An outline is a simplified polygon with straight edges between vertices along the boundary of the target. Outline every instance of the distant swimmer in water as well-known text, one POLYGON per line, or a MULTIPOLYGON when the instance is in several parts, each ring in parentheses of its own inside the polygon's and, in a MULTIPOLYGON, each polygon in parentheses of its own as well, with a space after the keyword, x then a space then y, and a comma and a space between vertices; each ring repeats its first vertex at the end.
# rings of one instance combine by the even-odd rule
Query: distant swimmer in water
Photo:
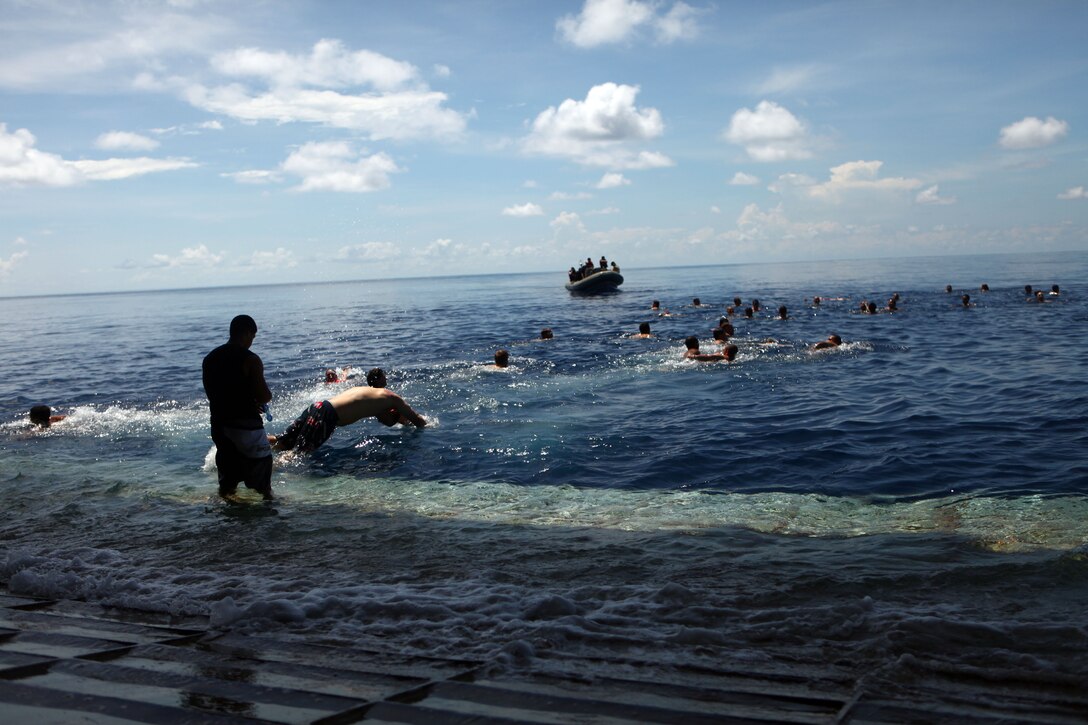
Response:
POLYGON ((1042 303, 1046 302, 1044 293, 1041 289, 1034 292, 1034 302, 1042 303))
POLYGON ((887 302, 887 311, 892 312, 897 311, 897 297, 893 295, 887 302))
POLYGON ((53 414, 49 405, 36 405, 29 409, 29 420, 31 424, 43 428, 48 428, 53 424, 64 420, 68 416, 57 414, 53 414))
POLYGON ((761 305, 759 299, 753 299, 751 305, 752 309, 756 312, 759 312, 761 309, 761 305))
POLYGON ((990 291, 989 285, 987 283, 983 283, 980 288, 980 291, 985 293, 990 291))
POLYGON ((967 308, 973 306, 971 302, 969 294, 963 294, 961 298, 961 302, 963 307, 967 308))
POLYGON ((818 295, 813 298, 813 305, 817 307, 821 306, 821 299, 818 295))
POLYGON ((706 362, 717 361, 721 361, 725 359, 722 353, 700 353, 699 341, 696 336, 690 336, 684 340, 686 349, 683 358, 706 362))
POLYGON ((753 318, 754 311, 753 313, 753 308, 749 306, 745 308, 744 312, 744 316, 749 319, 753 318))
POLYGON ((735 333, 735 329, 727 317, 720 317, 718 327, 721 328, 726 335, 732 337, 735 333))
POLYGON ((1060 295, 1060 290, 1059 285, 1055 284, 1051 286, 1051 290, 1049 294, 1055 296, 1060 295))
POLYGON ((540 340, 549 340, 553 339, 553 331, 549 328, 545 328, 541 330, 539 341, 540 340))
POLYGON ((501 369, 509 367, 509 354, 507 350, 503 349, 498 349, 494 355, 494 363, 493 367, 501 369))
POLYGON ((659 300, 654 300, 652 301, 651 310, 654 311, 660 311, 660 304, 659 300))
POLYGON ((701 307, 703 306, 701 302, 700 298, 696 297, 697 298, 693 298, 692 306, 695 307, 701 307))
POLYGON ((306 453, 311 452, 321 446, 330 437, 337 427, 347 426, 363 418, 374 417, 387 427, 400 423, 414 425, 419 428, 425 427, 428 423, 400 397, 388 389, 358 386, 351 388, 328 400, 312 403, 280 436, 269 436, 269 442, 276 451, 296 450, 306 453))
POLYGON ((631 336, 631 339, 647 339, 652 337, 650 329, 650 322, 643 322, 639 324, 639 332, 631 336))
POLYGON ((953 289, 952 285, 948 284, 950 285, 946 285, 945 290, 946 293, 952 293, 953 289))
POLYGON ((734 297, 733 300, 733 307, 736 308, 741 307, 743 303, 740 297, 734 297))
POLYGON ((727 344, 730 336, 726 334, 723 328, 717 327, 712 330, 712 335, 714 340, 720 344, 723 345, 727 344))
POLYGON ((870 301, 866 305, 865 311, 869 314, 877 314, 877 310, 876 303, 870 301))
POLYGON ((734 344, 731 343, 724 345, 721 352, 723 357, 726 362, 731 362, 735 360, 738 352, 738 347, 734 344))
POLYGON ((385 388, 387 384, 387 380, 386 375, 382 369, 375 367, 368 371, 366 376, 367 384, 373 388, 385 388))
POLYGON ((326 368, 324 382, 327 384, 346 382, 350 375, 351 367, 345 367, 339 370, 331 368, 327 369, 326 368))
POLYGON ((783 305, 778 308, 779 319, 784 320, 788 319, 788 312, 787 307, 783 305))
POLYGON ((1034 295, 1032 285, 1028 284, 1024 286, 1024 291, 1026 296, 1030 296, 1034 295))
POLYGON ((842 340, 838 335, 832 334, 826 340, 818 342, 814 345, 812 349, 815 350, 827 349, 837 347, 842 344, 842 340))

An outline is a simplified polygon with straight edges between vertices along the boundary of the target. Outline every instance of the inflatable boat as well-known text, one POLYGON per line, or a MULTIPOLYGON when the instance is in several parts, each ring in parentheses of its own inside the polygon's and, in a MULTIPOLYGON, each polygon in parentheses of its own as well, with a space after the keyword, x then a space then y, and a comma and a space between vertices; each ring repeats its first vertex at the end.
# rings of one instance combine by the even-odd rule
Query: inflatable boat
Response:
POLYGON ((618 272, 607 270, 595 272, 577 281, 569 282, 565 285, 566 289, 572 293, 585 294, 595 294, 614 291, 623 283, 624 277, 618 272))

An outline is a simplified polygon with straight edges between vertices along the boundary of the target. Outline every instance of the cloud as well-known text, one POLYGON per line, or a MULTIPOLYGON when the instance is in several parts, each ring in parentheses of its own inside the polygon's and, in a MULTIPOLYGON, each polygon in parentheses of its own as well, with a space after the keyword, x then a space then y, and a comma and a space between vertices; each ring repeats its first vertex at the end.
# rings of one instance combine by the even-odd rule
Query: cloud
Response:
POLYGON ((144 174, 194 167, 198 165, 186 159, 155 159, 144 157, 116 159, 68 161, 57 155, 35 149, 36 139, 27 129, 20 129, 8 134, 6 124, 0 123, 0 184, 53 186, 58 187, 70 186, 86 181, 106 181, 123 179, 144 174))
POLYGON ((730 185, 741 186, 748 186, 760 184, 760 179, 753 175, 738 171, 729 182, 730 185))
POLYGON ((435 64, 433 67, 433 72, 435 76, 442 78, 449 78, 452 73, 451 69, 447 66, 442 64, 435 64))
POLYGON ((1075 187, 1071 187, 1064 192, 1059 194, 1057 198, 1063 200, 1081 200, 1088 199, 1088 192, 1084 186, 1079 186, 1075 187))
POLYGON ((878 161, 855 161, 845 163, 830 169, 830 180, 808 187, 808 195, 814 198, 835 202, 839 201, 845 194, 858 191, 910 191, 923 185, 920 180, 900 177, 876 178, 884 162, 878 161))
POLYGON ((776 180, 767 187, 771 192, 780 194, 788 192, 791 189, 802 187, 809 187, 818 184, 817 180, 805 174, 790 172, 779 176, 776 180))
POLYGON ((646 151, 635 152, 629 145, 659 137, 665 129, 660 114, 655 108, 640 109, 634 105, 640 89, 636 86, 621 85, 610 82, 591 87, 584 101, 567 99, 557 107, 550 107, 538 115, 532 125, 532 131, 522 144, 526 153, 564 157, 586 165, 610 167, 620 169, 642 169, 672 166, 674 162, 662 153, 646 151))
POLYGON ((100 135, 95 142, 95 147, 104 150, 145 151, 150 151, 161 146, 158 141, 136 133, 119 131, 111 131, 100 135))
POLYGON ((539 216, 544 214, 543 208, 537 204, 529 202, 524 204, 511 206, 503 209, 501 213, 506 216, 522 217, 539 216))
POLYGON ((616 188, 621 186, 630 185, 632 182, 620 173, 616 172, 610 172, 603 175, 595 186, 598 189, 605 189, 616 188))
POLYGON ((731 143, 743 146, 751 159, 761 162, 771 162, 795 159, 806 159, 811 157, 809 133, 806 124, 785 108, 771 101, 764 100, 759 103, 754 111, 747 108, 740 109, 734 113, 723 137, 731 143))
POLYGON ((1051 144, 1068 134, 1068 123, 1057 119, 1051 116, 1044 121, 1036 117, 1027 117, 1001 129, 999 143, 1002 148, 1009 149, 1023 149, 1043 147, 1051 144))
POLYGON ((348 142, 311 142, 305 144, 288 156, 280 166, 284 172, 301 178, 301 183, 293 189, 299 191, 329 191, 363 193, 388 188, 390 184, 389 174, 401 171, 388 155, 381 153, 365 156, 358 155, 348 142))
POLYGON ((384 262, 400 256, 400 249, 395 245, 388 242, 369 242, 360 244, 341 247, 335 255, 336 260, 352 263, 384 262))
POLYGON ((592 210, 585 213, 588 215, 605 215, 616 214, 620 212, 620 209, 616 207, 604 207, 600 209, 592 210))
POLYGON ((941 197, 939 194, 939 189, 936 184, 919 192, 915 199, 916 203, 930 205, 948 205, 956 203, 956 197, 941 197))
POLYGON ((676 2, 665 14, 660 14, 661 5, 656 2, 645 2, 638 0, 586 0, 580 14, 562 16, 555 25, 562 40, 582 48, 591 48, 603 45, 622 43, 635 39, 643 29, 652 30, 657 41, 666 44, 695 37, 699 31, 695 19, 702 12, 682 2, 676 2))
POLYGON ((263 184, 278 183, 283 180, 283 176, 279 172, 270 170, 245 170, 247 171, 221 173, 220 177, 231 178, 236 182, 242 184, 262 185, 263 184))
POLYGON ((774 69, 769 77, 755 88, 755 92, 760 95, 773 95, 791 93, 800 90, 810 89, 815 79, 826 71, 825 67, 814 64, 778 68, 774 69))
POLYGON ((564 211, 559 214, 549 223, 552 228, 557 230, 564 229, 573 229, 580 232, 584 232, 585 228, 578 214, 577 213, 564 211))
POLYGON ((184 95, 191 104, 206 111, 226 115, 247 122, 272 121, 277 123, 306 122, 361 132, 373 140, 390 139, 447 138, 459 136, 466 128, 466 116, 443 106, 447 94, 429 90, 413 65, 366 50, 350 52, 337 40, 320 40, 306 56, 248 48, 239 49, 216 56, 212 62, 213 68, 225 76, 256 82, 262 88, 250 88, 238 82, 212 87, 194 84, 185 89, 184 95), (367 90, 355 94, 340 91, 360 87, 367 90))
POLYGON ((548 197, 549 200, 554 201, 579 200, 587 200, 593 197, 593 195, 587 192, 579 192, 575 193, 565 192, 553 192, 548 197))
POLYGON ((191 168, 195 168, 200 165, 183 158, 156 159, 145 157, 96 160, 83 160, 67 162, 76 169, 86 179, 92 181, 114 181, 147 174, 191 168))
POLYGON ((0 278, 6 277, 25 259, 30 256, 28 251, 21 250, 13 253, 6 259, 0 257, 0 278))
POLYGON ((183 248, 178 256, 163 254, 153 254, 149 266, 154 267, 167 268, 190 267, 211 268, 219 266, 224 261, 224 253, 216 254, 210 251, 206 245, 202 244, 195 247, 183 248))
POLYGON ((285 269, 297 266, 297 261, 295 260, 293 252, 278 246, 275 250, 269 251, 257 251, 252 254, 249 260, 247 267, 253 269, 262 270, 285 269))

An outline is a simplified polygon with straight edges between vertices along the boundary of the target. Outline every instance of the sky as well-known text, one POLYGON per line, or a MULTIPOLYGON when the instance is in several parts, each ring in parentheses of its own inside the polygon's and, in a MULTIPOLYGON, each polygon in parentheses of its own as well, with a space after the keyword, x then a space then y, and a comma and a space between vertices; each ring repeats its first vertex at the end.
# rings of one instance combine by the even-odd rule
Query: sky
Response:
POLYGON ((575 262, 604 255, 622 268, 1088 249, 1088 2, 1074 1, 766 2, 615 0, 320 1, 292 0, 0 0, 0 297, 11 296, 554 270, 560 283, 575 262))

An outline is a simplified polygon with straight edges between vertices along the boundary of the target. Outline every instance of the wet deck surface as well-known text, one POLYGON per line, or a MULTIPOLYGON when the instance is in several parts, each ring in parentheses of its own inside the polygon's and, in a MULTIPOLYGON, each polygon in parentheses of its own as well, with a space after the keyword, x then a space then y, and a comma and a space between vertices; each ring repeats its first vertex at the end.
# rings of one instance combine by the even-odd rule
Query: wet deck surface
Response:
POLYGON ((619 724, 630 723, 1083 723, 1088 722, 1088 692, 1074 684, 959 679, 951 683, 924 667, 907 688, 860 682, 833 666, 815 669, 786 665, 766 671, 688 666, 659 667, 632 659, 592 659, 554 654, 533 660, 532 671, 513 671, 485 661, 442 659, 239 635, 211 630, 205 617, 181 619, 70 601, 45 601, 0 593, 0 722, 69 723, 337 723, 370 722, 446 724, 541 723, 619 724))

